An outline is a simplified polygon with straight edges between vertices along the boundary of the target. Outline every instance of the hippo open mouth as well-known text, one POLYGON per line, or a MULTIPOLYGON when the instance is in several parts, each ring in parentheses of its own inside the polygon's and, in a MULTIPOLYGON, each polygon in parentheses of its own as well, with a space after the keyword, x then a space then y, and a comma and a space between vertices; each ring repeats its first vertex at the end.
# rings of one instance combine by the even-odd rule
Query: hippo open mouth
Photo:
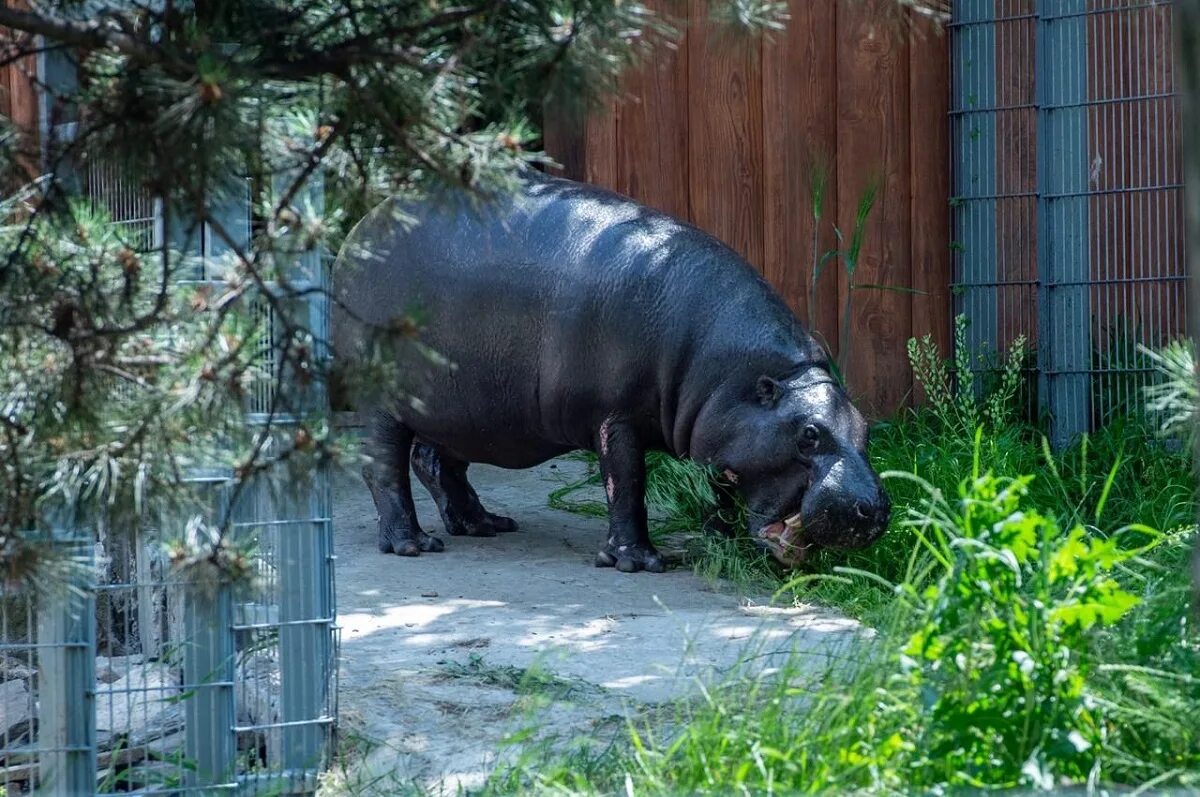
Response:
POLYGON ((781 520, 773 522, 760 528, 757 535, 759 543, 766 547, 773 557, 785 566, 794 567, 804 562, 816 546, 804 540, 800 511, 781 520))

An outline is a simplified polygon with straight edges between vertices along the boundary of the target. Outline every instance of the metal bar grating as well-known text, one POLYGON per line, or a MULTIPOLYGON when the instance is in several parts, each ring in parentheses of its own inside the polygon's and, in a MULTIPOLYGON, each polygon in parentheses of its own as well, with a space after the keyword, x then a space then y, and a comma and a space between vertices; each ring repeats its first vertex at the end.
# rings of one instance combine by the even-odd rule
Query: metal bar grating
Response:
POLYGON ((953 78, 950 108, 955 311, 970 318, 969 347, 981 357, 978 368, 986 371, 1019 333, 1030 339, 1029 374, 1037 377, 1026 408, 1033 420, 1045 416, 1057 447, 1115 417, 1141 414, 1141 389, 1155 377, 1137 345, 1159 346, 1184 334, 1186 274, 1183 258, 1179 121, 1171 59, 1171 3, 1162 0, 956 0, 950 28, 953 78))

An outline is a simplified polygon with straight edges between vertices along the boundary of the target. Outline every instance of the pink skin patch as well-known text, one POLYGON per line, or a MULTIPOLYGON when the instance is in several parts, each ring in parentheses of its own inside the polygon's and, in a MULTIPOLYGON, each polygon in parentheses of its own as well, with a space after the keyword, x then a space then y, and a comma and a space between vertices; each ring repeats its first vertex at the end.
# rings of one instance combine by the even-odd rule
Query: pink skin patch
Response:
POLYGON ((799 527, 791 527, 783 521, 777 521, 761 528, 758 534, 766 544, 775 558, 787 567, 794 567, 802 563, 807 557, 811 551, 811 546, 804 543, 801 538, 802 534, 799 527))
POLYGON ((738 478, 737 474, 730 469, 726 468, 723 472, 724 477, 732 484, 738 484, 738 478))
MULTIPOLYGON (((602 457, 606 457, 609 452, 609 444, 611 433, 611 417, 602 423, 599 429, 599 441, 600 453, 602 457)), ((605 489, 609 502, 613 500, 615 492, 614 480, 610 474, 605 481, 605 489)))

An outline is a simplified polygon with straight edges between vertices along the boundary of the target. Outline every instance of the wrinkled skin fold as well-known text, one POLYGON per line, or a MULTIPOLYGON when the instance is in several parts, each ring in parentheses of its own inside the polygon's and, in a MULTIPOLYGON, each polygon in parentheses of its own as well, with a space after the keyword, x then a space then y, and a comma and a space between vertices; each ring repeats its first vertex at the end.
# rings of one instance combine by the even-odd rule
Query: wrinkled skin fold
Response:
POLYGON ((785 565, 799 564, 814 546, 863 547, 878 538, 887 527, 891 506, 866 456, 868 425, 830 376, 825 354, 763 278, 731 249, 702 231, 606 190, 528 172, 517 195, 474 204, 452 191, 421 203, 385 202, 356 227, 335 266, 333 340, 337 361, 347 366, 366 356, 372 329, 391 325, 414 310, 422 320, 418 346, 399 347, 401 383, 348 397, 371 422, 372 491, 380 517, 380 550, 405 555, 441 551, 443 542, 422 530, 413 511, 411 473, 433 494, 448 533, 489 536, 516 530, 515 521, 486 512, 466 477, 470 462, 522 469, 577 449, 597 452, 610 511, 610 528, 595 563, 628 572, 665 568, 646 531, 644 454, 653 448, 715 466, 743 495, 749 509, 749 533, 785 565))

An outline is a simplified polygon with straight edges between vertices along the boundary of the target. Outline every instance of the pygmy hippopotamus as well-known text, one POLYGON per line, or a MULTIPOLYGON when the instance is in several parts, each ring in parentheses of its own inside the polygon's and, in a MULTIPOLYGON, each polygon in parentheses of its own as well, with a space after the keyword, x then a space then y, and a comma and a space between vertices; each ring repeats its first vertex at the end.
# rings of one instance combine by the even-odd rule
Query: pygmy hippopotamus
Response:
POLYGON ((443 550, 442 541, 422 531, 413 507, 409 466, 434 497, 449 535, 489 535, 516 530, 514 521, 485 511, 467 477, 469 462, 522 469, 581 448, 597 453, 609 507, 609 532, 595 563, 628 572, 664 570, 664 561, 649 539, 645 501, 645 453, 653 448, 710 465, 745 498, 752 537, 786 565, 796 565, 812 547, 861 548, 881 537, 889 522, 890 503, 867 458, 868 426, 831 374, 826 354, 757 271, 724 243, 694 227, 610 191, 529 171, 519 176, 519 190, 480 201, 475 195, 448 190, 418 202, 392 199, 375 208, 351 233, 334 269, 334 356, 348 363, 365 356, 371 329, 386 329, 409 312, 421 319, 417 345, 398 347, 400 384, 388 386, 389 399, 356 402, 369 419, 374 472, 365 471, 378 510, 380 550, 408 556, 443 550))

